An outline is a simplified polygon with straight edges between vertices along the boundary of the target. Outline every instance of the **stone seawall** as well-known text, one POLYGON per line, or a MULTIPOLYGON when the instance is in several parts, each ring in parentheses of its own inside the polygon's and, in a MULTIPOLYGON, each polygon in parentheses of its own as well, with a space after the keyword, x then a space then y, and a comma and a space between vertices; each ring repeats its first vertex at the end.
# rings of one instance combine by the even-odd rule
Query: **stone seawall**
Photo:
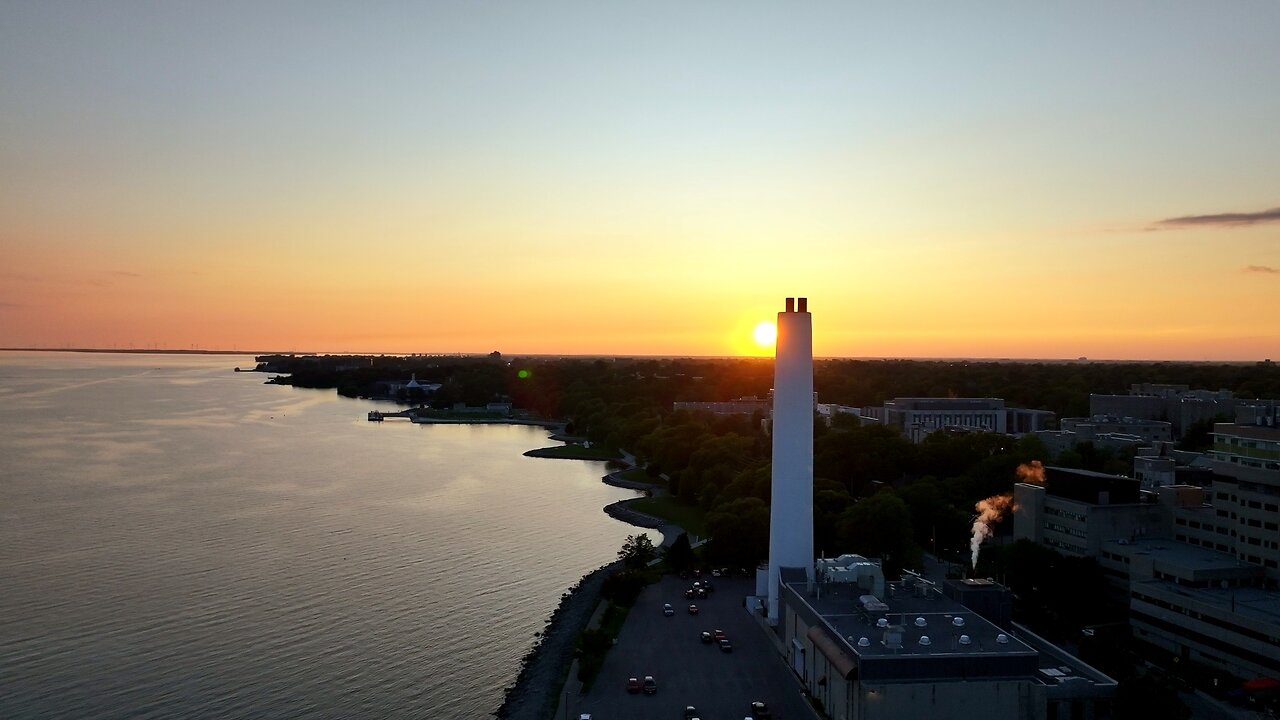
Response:
POLYGON ((509 688, 502 706, 494 713, 495 717, 511 720, 548 720, 555 711, 559 699, 558 694, 572 662, 576 642, 600 600, 601 587, 607 575, 622 567, 619 561, 604 566, 586 575, 563 596, 560 605, 551 616, 540 640, 522 660, 520 673, 514 685, 509 688))

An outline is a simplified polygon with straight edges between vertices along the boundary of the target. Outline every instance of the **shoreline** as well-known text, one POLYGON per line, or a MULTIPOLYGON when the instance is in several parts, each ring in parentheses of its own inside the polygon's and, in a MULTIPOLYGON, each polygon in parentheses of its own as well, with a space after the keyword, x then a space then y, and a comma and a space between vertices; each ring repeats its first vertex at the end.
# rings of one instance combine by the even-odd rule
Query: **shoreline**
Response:
POLYGON ((506 688, 504 700, 492 716, 506 720, 545 720, 553 714, 560 700, 562 681, 568 682, 567 674, 573 662, 578 638, 587 625, 601 598, 600 592, 606 577, 621 566, 621 561, 615 561, 589 572, 563 594, 561 601, 548 620, 539 640, 520 661, 521 668, 515 682, 506 688))
MULTIPOLYGON (((563 594, 560 603, 548 620, 539 640, 521 660, 519 673, 514 684, 508 686, 503 702, 492 716, 506 720, 546 720, 556 711, 564 691, 561 684, 573 681, 568 676, 573 664, 577 641, 601 600, 600 590, 606 577, 621 567, 621 561, 615 561, 589 572, 563 594)), ((656 530, 664 536, 660 547, 668 547, 685 530, 679 526, 629 508, 629 504, 640 498, 628 498, 608 504, 602 509, 610 517, 639 528, 656 530)), ((623 480, 616 471, 602 476, 602 482, 617 487, 644 492, 648 495, 664 491, 660 485, 623 480)))

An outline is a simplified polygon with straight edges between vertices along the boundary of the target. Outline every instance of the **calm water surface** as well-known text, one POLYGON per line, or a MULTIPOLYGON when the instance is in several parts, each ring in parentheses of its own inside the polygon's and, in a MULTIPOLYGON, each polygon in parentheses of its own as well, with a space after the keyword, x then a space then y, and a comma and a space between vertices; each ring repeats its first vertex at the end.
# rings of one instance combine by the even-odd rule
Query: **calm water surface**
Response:
POLYGON ((497 426, 417 426, 404 422, 368 423, 366 411, 386 405, 340 398, 332 392, 263 385, 263 374, 229 372, 253 363, 248 357, 0 353, 0 718, 477 718, 492 714, 561 594, 585 572, 612 559, 625 536, 637 531, 600 513, 601 506, 632 494, 600 483, 603 463, 522 458, 526 449, 550 444, 541 428, 497 426))

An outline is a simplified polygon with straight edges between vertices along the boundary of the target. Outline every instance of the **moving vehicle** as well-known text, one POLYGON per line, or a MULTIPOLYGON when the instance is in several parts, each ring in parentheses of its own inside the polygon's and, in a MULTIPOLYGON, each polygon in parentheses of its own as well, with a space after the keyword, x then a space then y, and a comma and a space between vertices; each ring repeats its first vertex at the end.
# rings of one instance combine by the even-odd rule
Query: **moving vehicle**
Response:
POLYGON ((645 676, 643 683, 643 692, 646 694, 652 695, 656 694, 657 688, 656 682, 653 676, 645 676))
POLYGON ((732 645, 728 639, 724 639, 719 642, 719 646, 721 651, 725 653, 732 653, 732 645))
POLYGON ((761 701, 755 701, 750 704, 752 717, 756 720, 771 720, 773 716, 766 703, 761 701))
POLYGON ((700 639, 702 643, 707 644, 713 644, 713 638, 711 633, 707 631, 703 631, 700 635, 700 639))
POLYGON ((627 692, 633 694, 640 692, 641 688, 641 684, 637 677, 631 677, 626 681, 625 686, 627 692))
POLYGON ((671 604, 668 603, 663 605, 663 615, 669 617, 674 616, 674 610, 671 604))
POLYGON ((696 604, 690 604, 688 607, 688 613, 691 615, 698 615, 700 611, 696 604))

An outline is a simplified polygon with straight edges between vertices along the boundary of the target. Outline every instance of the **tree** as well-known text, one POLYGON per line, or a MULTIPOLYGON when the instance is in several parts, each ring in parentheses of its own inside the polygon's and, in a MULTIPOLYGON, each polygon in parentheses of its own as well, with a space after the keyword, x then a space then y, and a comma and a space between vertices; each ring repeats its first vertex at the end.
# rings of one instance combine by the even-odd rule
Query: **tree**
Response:
POLYGON ((897 577, 903 568, 916 566, 920 551, 913 541, 910 512, 905 502, 892 490, 882 490, 874 495, 860 500, 845 510, 837 522, 837 534, 845 548, 869 557, 882 557, 885 577, 897 577))
POLYGON ((633 605, 641 592, 648 583, 642 574, 634 571, 622 571, 610 574, 604 581, 601 588, 601 596, 615 605, 629 607, 633 605))
POLYGON ((682 532, 664 552, 664 560, 671 569, 678 571, 687 569, 693 564, 695 557, 687 533, 682 532))
POLYGON ((749 497, 730 500, 706 515, 706 525, 712 537, 710 544, 710 556, 714 561, 740 567, 752 567, 767 557, 769 538, 769 507, 759 498, 749 497))
POLYGON ((639 569, 644 567, 657 556, 657 550, 648 536, 643 534, 635 534, 627 537, 618 553, 618 558, 623 562, 624 566, 630 569, 639 569))

